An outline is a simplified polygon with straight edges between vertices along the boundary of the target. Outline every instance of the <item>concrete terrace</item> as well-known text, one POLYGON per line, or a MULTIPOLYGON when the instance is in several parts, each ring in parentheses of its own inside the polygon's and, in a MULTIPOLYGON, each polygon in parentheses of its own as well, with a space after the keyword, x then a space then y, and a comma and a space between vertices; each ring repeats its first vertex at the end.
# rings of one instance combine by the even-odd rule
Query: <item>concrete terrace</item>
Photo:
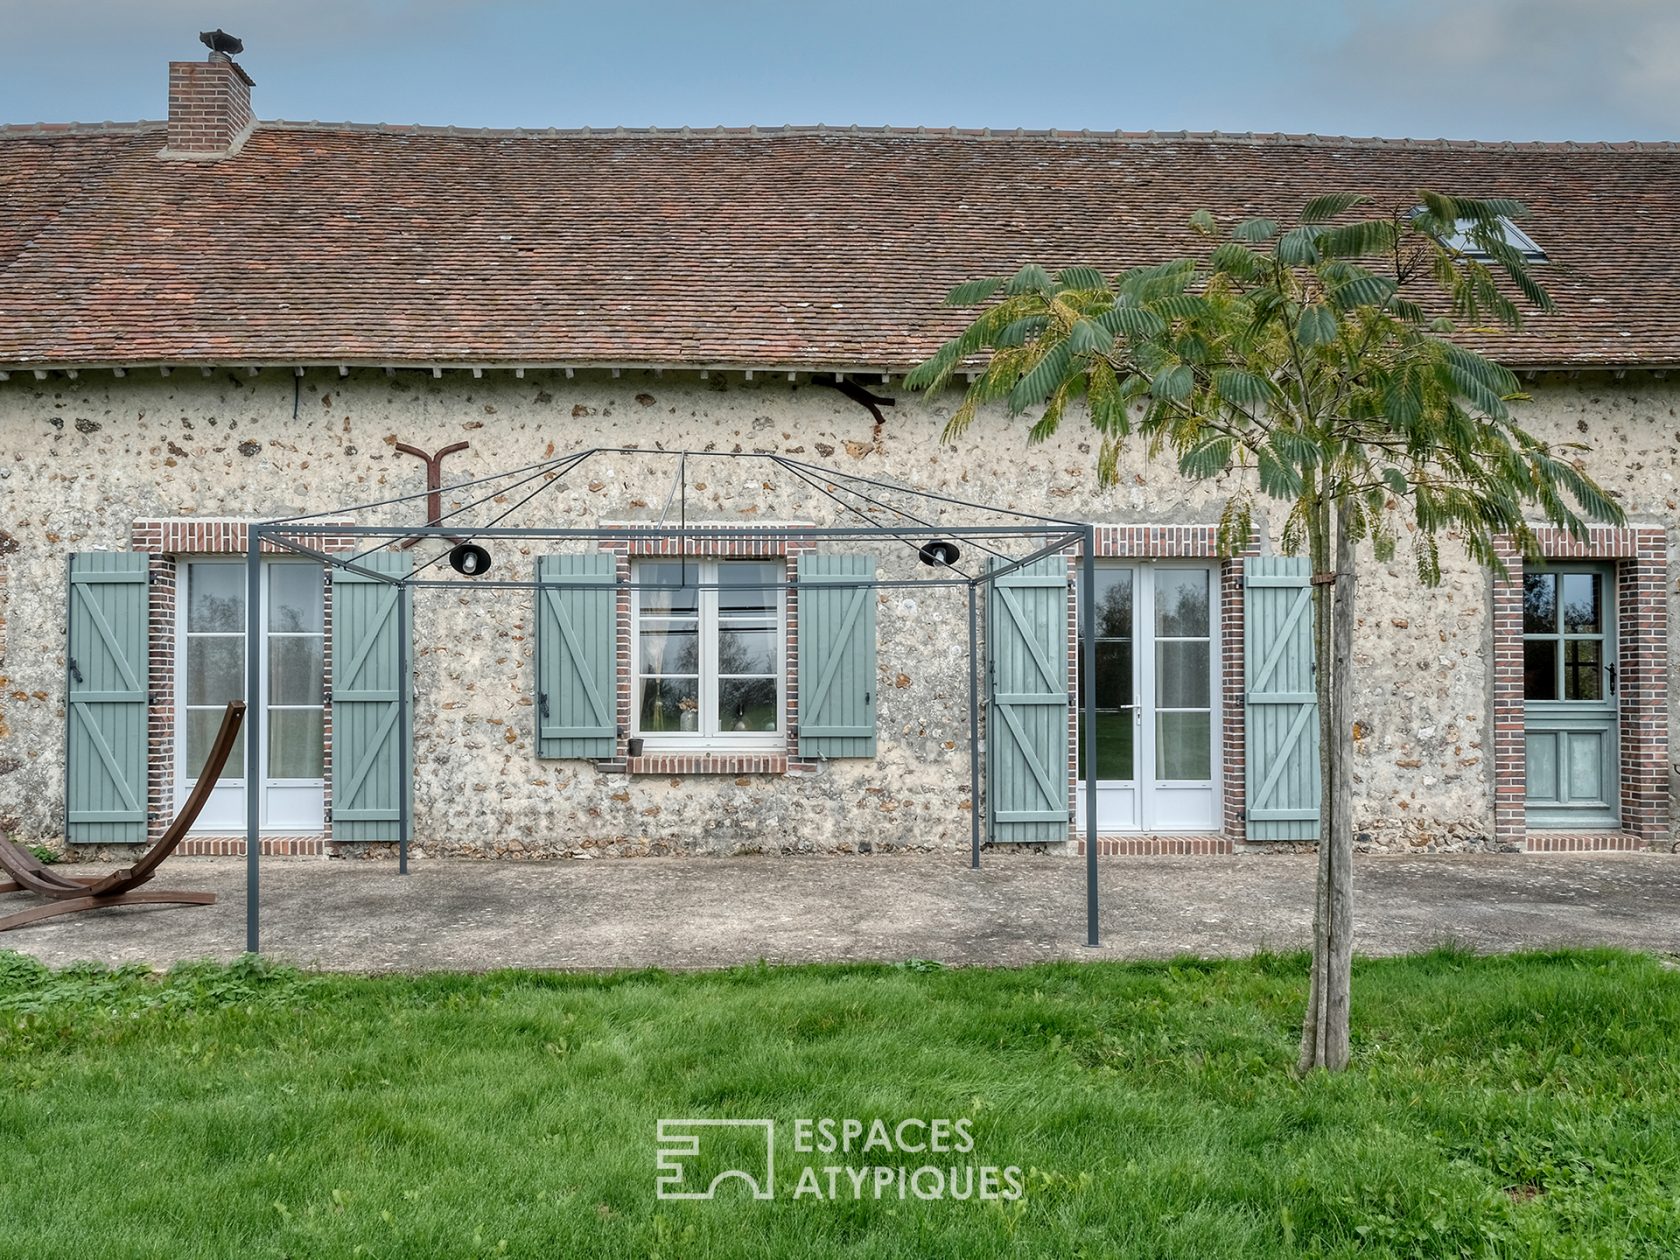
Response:
MULTIPOLYGON (((307 967, 349 971, 718 967, 740 963, 933 959, 960 965, 1012 965, 1041 961, 1238 955, 1305 948, 1309 944, 1316 859, 1309 855, 1102 859, 1104 946, 1084 948, 1083 862, 1019 854, 989 855, 978 873, 959 854, 779 858, 687 858, 533 862, 416 860, 405 879, 392 862, 265 858, 263 952, 307 967)), ((1680 950, 1680 857, 1652 852, 1542 856, 1361 857, 1355 862, 1359 951, 1370 956, 1412 952, 1449 942, 1486 952, 1594 944, 1663 951, 1680 950)), ((169 861, 154 887, 215 890, 221 900, 208 908, 119 908, 30 926, 0 937, 0 945, 57 965, 83 960, 165 966, 186 959, 235 957, 244 947, 243 859, 188 858, 169 861)))

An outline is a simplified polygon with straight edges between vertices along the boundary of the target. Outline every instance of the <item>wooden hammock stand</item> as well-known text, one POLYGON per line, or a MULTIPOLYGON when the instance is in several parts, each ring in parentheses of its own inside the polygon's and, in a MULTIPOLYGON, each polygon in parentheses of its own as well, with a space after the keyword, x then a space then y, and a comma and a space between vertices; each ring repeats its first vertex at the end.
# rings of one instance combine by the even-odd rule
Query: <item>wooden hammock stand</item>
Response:
POLYGON ((0 866, 16 882, 0 882, 0 893, 30 892, 50 899, 48 903, 0 917, 0 933, 50 918, 120 905, 153 904, 207 905, 216 902, 216 894, 207 892, 142 890, 195 823, 216 784, 236 742, 246 710, 244 702, 229 703, 204 766, 193 789, 158 842, 132 866, 98 877, 68 877, 59 874, 17 843, 0 837, 0 866))

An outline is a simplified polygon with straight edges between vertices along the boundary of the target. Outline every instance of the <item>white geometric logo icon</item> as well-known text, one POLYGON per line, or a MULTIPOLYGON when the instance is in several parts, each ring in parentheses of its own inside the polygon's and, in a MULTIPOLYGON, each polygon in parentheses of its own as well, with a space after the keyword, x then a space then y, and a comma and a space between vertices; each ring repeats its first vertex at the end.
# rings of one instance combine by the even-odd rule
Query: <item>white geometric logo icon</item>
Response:
MULTIPOLYGON (((754 1199, 773 1199, 773 1164, 774 1120, 767 1119, 659 1119, 656 1130, 656 1197, 665 1200, 711 1200, 722 1183, 737 1178, 750 1188, 754 1199), (763 1135, 762 1160, 758 1158, 757 1141, 752 1142, 749 1167, 734 1166, 718 1172, 701 1187, 702 1172, 693 1184, 686 1181, 687 1161, 701 1156, 703 1133, 725 1130, 761 1130, 763 1135)), ((738 1152, 737 1163, 748 1162, 738 1152)))

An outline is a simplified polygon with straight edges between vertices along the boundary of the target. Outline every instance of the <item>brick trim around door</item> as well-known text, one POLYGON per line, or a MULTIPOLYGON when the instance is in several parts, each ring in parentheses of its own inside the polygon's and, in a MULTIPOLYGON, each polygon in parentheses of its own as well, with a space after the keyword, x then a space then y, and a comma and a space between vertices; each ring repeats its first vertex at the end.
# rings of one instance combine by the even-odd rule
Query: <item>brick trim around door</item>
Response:
MULTIPOLYGON (((1535 529, 1541 555, 1550 560, 1594 560, 1615 562, 1617 593, 1617 647, 1620 666, 1618 728, 1621 823, 1616 834, 1631 836, 1648 845, 1669 839, 1669 787, 1667 671, 1667 531, 1660 526, 1615 527, 1595 526, 1581 540, 1554 526, 1535 529)), ((1526 759, 1524 725, 1522 557, 1513 542, 1504 539, 1497 548, 1509 574, 1492 582, 1493 677, 1492 691, 1494 839, 1499 844, 1527 845, 1526 759)), ((1551 839, 1537 832, 1535 849, 1552 850, 1551 839)))
MULTIPOLYGON (((1219 560, 1221 703, 1221 815, 1226 842, 1245 839, 1246 755, 1243 696, 1244 680, 1244 623, 1243 578, 1246 558, 1260 554, 1259 535, 1251 536, 1246 547, 1233 556, 1219 553, 1217 525, 1096 525, 1096 558, 1219 560)), ((1069 705, 1068 730, 1069 802, 1078 799, 1078 702, 1069 705)), ((1069 695, 1077 700, 1078 654, 1078 600, 1068 600, 1069 695)), ((1075 546, 1066 553, 1072 590, 1078 591, 1082 547, 1075 546)), ((1101 839, 1098 853, 1156 851, 1117 843, 1112 849, 1101 839)), ((1084 819, 1074 818, 1070 833, 1083 853, 1084 819)), ((1216 852, 1205 844, 1164 850, 1170 852, 1216 852)))
MULTIPOLYGON (((240 519, 143 518, 132 522, 130 550, 149 555, 150 705, 148 719, 148 843, 155 843, 173 819, 175 811, 176 694, 178 557, 244 555, 248 545, 248 522, 240 519)), ((264 837, 263 853, 316 853, 330 834, 332 771, 332 707, 330 697, 332 627, 331 575, 323 573, 323 666, 327 683, 323 713, 325 804, 327 821, 320 838, 264 837)), ((240 837, 196 837, 183 842, 182 853, 244 855, 244 838, 240 837)), ((307 544, 328 552, 354 550, 355 539, 348 535, 310 536, 307 544)), ((275 543, 264 543, 264 555, 294 554, 275 543)), ((325 521, 322 525, 353 524, 349 521, 325 521)))

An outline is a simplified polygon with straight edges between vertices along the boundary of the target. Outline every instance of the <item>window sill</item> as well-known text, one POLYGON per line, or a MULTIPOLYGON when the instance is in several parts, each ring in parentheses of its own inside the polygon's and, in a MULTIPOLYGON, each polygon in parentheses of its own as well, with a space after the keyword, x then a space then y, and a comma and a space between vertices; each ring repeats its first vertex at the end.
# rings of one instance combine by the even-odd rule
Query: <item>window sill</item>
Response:
POLYGON ((632 775, 781 775, 788 773, 788 756, 781 752, 720 752, 706 753, 697 751, 692 753, 673 752, 653 753, 638 757, 629 757, 624 760, 625 774, 632 775))

